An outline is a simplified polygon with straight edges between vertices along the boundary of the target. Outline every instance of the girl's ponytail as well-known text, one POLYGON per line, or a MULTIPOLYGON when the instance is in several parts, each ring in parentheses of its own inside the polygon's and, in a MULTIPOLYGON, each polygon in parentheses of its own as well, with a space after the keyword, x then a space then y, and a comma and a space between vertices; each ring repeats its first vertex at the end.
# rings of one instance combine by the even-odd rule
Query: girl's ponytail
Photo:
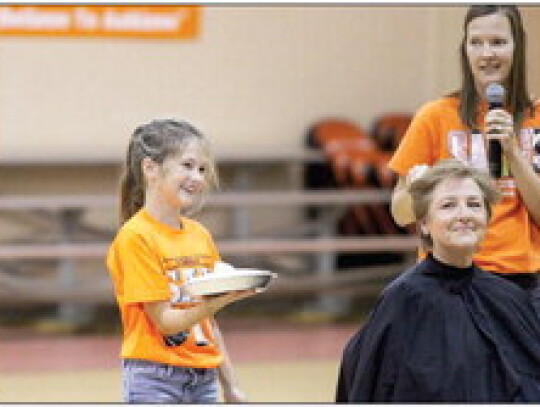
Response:
POLYGON ((144 204, 144 192, 142 186, 137 184, 136 177, 130 169, 126 167, 122 175, 120 185, 120 223, 122 224, 137 212, 144 204))
POLYGON ((138 140, 136 137, 132 137, 127 153, 123 171, 120 181, 120 224, 122 224, 137 212, 144 204, 144 189, 142 175, 140 165, 143 157, 139 152, 140 148, 137 148, 138 140))

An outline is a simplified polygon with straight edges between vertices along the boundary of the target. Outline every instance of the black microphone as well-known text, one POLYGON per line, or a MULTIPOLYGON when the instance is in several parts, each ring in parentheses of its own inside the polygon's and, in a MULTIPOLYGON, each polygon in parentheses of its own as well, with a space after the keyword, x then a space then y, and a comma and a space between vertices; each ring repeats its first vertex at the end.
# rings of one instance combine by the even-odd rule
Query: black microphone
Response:
MULTIPOLYGON (((502 174, 502 148, 499 140, 494 139, 490 139, 488 143, 488 161, 490 174, 495 178, 501 178, 502 174)), ((504 87, 496 83, 490 83, 486 89, 486 97, 488 104, 488 109, 490 110, 504 107, 505 91, 504 87)))

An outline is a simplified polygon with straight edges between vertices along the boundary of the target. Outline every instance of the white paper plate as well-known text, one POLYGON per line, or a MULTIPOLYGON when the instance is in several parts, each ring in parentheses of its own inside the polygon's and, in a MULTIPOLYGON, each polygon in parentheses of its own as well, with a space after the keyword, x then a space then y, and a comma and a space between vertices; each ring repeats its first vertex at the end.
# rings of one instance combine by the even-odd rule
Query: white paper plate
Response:
POLYGON ((190 294, 195 296, 214 295, 232 291, 260 288, 266 287, 273 278, 277 277, 276 274, 266 270, 248 269, 235 269, 232 271, 210 273, 204 276, 191 279, 183 288, 190 294))

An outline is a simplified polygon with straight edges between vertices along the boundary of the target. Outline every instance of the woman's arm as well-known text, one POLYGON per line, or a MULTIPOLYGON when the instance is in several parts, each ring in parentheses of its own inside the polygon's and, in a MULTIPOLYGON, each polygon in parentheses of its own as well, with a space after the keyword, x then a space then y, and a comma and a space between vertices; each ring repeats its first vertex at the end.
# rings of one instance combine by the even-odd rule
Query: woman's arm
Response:
POLYGON ((522 155, 514 138, 505 144, 515 144, 514 146, 510 145, 505 147, 504 142, 502 147, 505 155, 507 157, 511 172, 519 192, 529 213, 532 220, 540 227, 540 179, 534 171, 532 167, 522 155))
POLYGON ((515 181, 517 188, 532 219, 538 225, 540 225, 540 179, 535 173, 532 167, 523 156, 519 147, 516 135, 515 134, 512 116, 503 109, 494 109, 489 111, 486 117, 486 131, 488 138, 500 140, 503 153, 507 159, 510 170, 515 181))
POLYGON ((192 307, 183 309, 174 308, 169 301, 161 301, 144 303, 144 310, 161 333, 165 335, 172 335, 182 331, 186 331, 199 322, 206 318, 211 317, 218 311, 225 306, 231 303, 256 294, 256 290, 246 290, 242 291, 236 291, 209 298, 204 297, 200 303, 192 307))
POLYGON ((218 370, 219 378, 223 391, 224 401, 227 403, 233 403, 246 402, 247 398, 243 392, 239 388, 238 383, 235 377, 231 361, 222 336, 216 320, 212 318, 212 331, 218 346, 224 359, 218 370))
POLYGON ((406 177, 400 176, 392 194, 391 203, 391 213, 396 224, 402 227, 406 226, 414 222, 415 218, 412 207, 412 199, 407 190, 406 183, 406 177))
POLYGON ((416 179, 422 175, 429 167, 427 164, 419 164, 412 167, 406 176, 400 176, 392 194, 390 211, 395 221, 398 225, 403 227, 415 222, 416 218, 414 212, 412 202, 412 198, 409 193, 408 190, 409 185, 416 179))

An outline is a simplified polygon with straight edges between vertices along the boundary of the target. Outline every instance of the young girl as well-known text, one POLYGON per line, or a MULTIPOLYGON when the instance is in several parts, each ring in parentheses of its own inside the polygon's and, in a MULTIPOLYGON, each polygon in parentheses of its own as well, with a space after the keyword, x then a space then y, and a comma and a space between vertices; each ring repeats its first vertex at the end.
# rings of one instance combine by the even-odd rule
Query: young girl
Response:
POLYGON ((217 184, 217 176, 211 157, 208 142, 198 130, 184 121, 156 120, 137 128, 133 134, 128 148, 124 172, 121 182, 121 227, 109 250, 107 264, 112 277, 123 326, 123 336, 121 354, 123 360, 124 400, 129 403, 215 403, 218 399, 218 376, 223 390, 223 397, 226 402, 243 402, 246 398, 237 387, 224 343, 213 315, 228 304, 254 294, 254 290, 232 292, 210 298, 192 298, 182 291, 182 284, 194 276, 211 272, 215 262, 220 258, 209 232, 201 224, 185 216, 201 207, 206 193, 217 184))

